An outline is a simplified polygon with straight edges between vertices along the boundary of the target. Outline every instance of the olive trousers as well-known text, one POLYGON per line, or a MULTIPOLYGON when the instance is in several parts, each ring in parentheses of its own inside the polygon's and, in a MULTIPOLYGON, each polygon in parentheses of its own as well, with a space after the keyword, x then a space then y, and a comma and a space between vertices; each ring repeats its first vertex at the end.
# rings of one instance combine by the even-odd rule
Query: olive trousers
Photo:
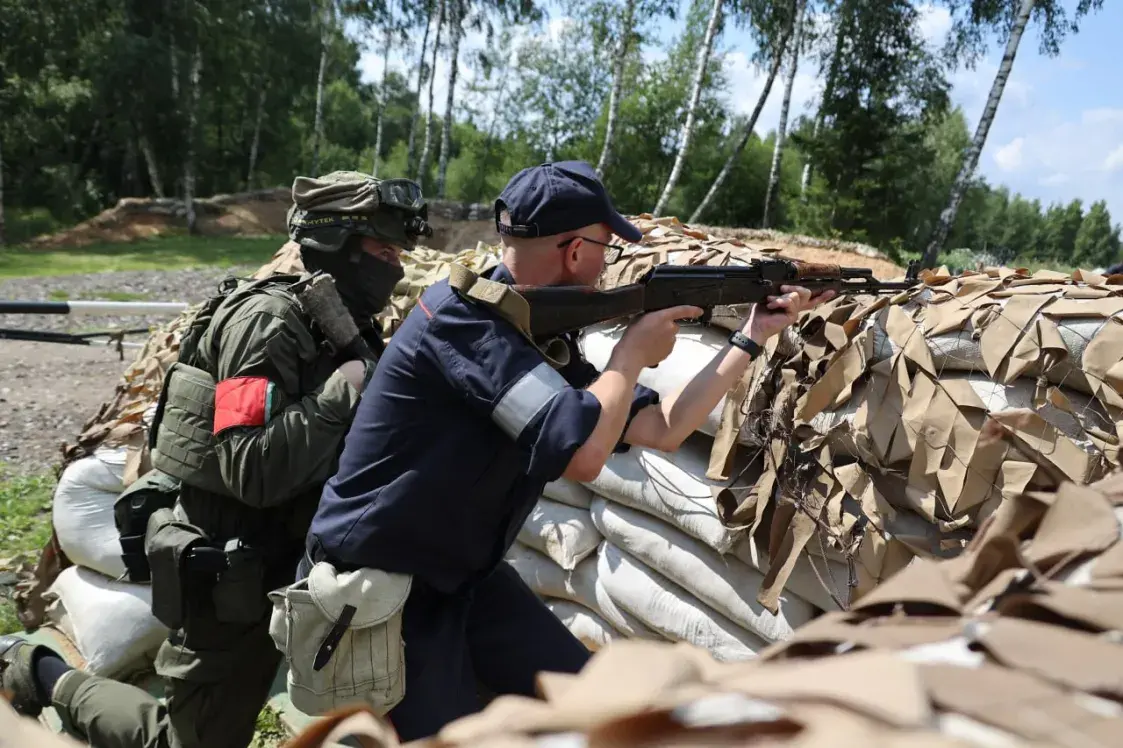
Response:
MULTIPOLYGON (((246 748, 253 739, 257 716, 264 705, 282 659, 269 634, 269 611, 254 623, 228 623, 217 620, 212 606, 195 604, 188 608, 183 627, 171 634, 158 651, 154 667, 165 683, 165 704, 135 686, 74 670, 62 676, 51 698, 65 729, 94 748, 246 748)), ((292 565, 276 574, 280 586, 292 580, 292 565)))

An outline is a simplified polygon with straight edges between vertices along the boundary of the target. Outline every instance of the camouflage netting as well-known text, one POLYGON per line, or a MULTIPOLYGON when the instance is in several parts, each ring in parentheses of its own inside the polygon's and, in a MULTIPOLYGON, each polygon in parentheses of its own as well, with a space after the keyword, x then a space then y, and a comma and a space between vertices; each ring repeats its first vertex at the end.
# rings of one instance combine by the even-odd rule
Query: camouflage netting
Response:
MULTIPOLYGON (((986 519, 1022 490, 1054 488, 1066 480, 1082 484, 1099 479, 1119 463, 1119 442, 1123 429, 1123 278, 1004 270, 950 277, 944 269, 923 274, 924 287, 895 297, 838 299, 806 316, 796 328, 796 346, 779 345, 750 372, 741 408, 727 415, 727 431, 747 430, 762 451, 763 478, 725 519, 734 525, 765 529, 774 573, 759 598, 772 605, 794 560, 802 551, 848 562, 853 600, 916 557, 956 556, 986 519), (766 418, 747 419, 745 414, 765 412, 766 418)), ((735 442, 717 440, 711 460, 711 474, 724 463, 735 442)))
MULTIPOLYGON (((1123 277, 1005 269, 951 276, 946 269, 925 272, 919 289, 894 296, 839 298, 805 316, 798 325, 772 340, 726 399, 705 478, 733 482, 733 467, 751 459, 761 477, 751 489, 725 490, 719 498, 721 518, 730 530, 751 537, 769 569, 757 600, 773 612, 793 567, 810 559, 839 608, 846 609, 883 579, 919 558, 956 557, 985 520, 1022 491, 1054 488, 1065 480, 1087 484, 1117 465, 1123 413, 1123 277)), ((102 444, 130 447, 129 481, 144 469, 145 412, 152 406, 191 310, 153 334, 114 392, 64 455, 70 462, 102 444)), ((632 282, 655 263, 737 265, 778 251, 686 227, 675 218, 634 218, 646 236, 605 273, 604 288, 632 282)), ((497 249, 483 244, 455 255, 417 248, 387 312, 379 317, 389 337, 426 287, 446 274, 450 259, 480 271, 498 261, 497 249)), ((300 269, 299 248, 288 242, 254 277, 300 269)), ((733 330, 743 325, 746 309, 718 308, 712 325, 733 330)))
POLYGON ((720 663, 695 646, 644 641, 616 641, 598 652, 580 675, 543 674, 538 681, 543 700, 506 696, 444 728, 436 738, 412 745, 484 748, 542 745, 635 747, 752 745, 851 746, 1109 747, 1123 743, 1123 650, 1119 642, 1123 615, 1123 473, 1089 486, 1065 483, 1057 491, 1013 493, 992 515, 965 551, 952 561, 919 561, 889 579, 847 612, 829 613, 799 629, 791 640, 773 645, 752 662, 720 663))

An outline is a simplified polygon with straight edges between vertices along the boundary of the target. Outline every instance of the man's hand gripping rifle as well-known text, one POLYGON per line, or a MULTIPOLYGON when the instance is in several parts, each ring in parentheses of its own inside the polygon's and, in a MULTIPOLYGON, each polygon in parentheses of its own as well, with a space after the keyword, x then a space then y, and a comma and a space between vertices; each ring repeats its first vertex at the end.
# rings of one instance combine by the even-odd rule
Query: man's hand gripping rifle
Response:
POLYGON ((587 286, 517 286, 513 288, 529 303, 531 333, 535 336, 554 336, 575 331, 606 321, 683 305, 703 308, 700 324, 709 323, 715 306, 729 306, 766 302, 769 296, 782 296, 781 286, 801 286, 811 291, 813 297, 828 290, 844 295, 896 293, 914 288, 918 283, 919 264, 911 261, 904 281, 880 281, 873 276, 872 270, 776 259, 760 259, 743 266, 656 265, 635 283, 602 292, 587 286))

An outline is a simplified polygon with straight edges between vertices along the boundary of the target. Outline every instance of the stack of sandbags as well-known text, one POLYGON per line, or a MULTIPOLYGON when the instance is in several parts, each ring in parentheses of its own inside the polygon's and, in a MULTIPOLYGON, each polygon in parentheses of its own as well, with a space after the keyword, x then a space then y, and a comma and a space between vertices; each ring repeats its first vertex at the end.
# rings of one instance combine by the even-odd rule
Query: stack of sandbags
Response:
POLYGON ((1011 495, 959 558, 942 561, 920 559, 867 594, 851 611, 830 613, 798 630, 793 638, 767 648, 752 662, 726 663, 691 645, 638 641, 614 642, 597 653, 579 675, 540 674, 538 682, 541 699, 501 696, 481 712, 450 723, 434 737, 411 745, 475 748, 553 744, 633 747, 690 745, 909 746, 925 747, 1118 746, 1123 738, 1123 649, 1119 642, 1123 612, 1123 472, 1092 486, 1064 483, 1059 490, 1011 495))
MULTIPOLYGON (((835 586, 847 587, 848 570, 834 562, 822 562, 818 571, 805 561, 788 576, 788 589, 768 609, 756 600, 770 565, 760 537, 752 538, 745 527, 730 526, 724 518, 751 493, 763 467, 760 457, 733 456, 711 465, 715 444, 757 444, 729 424, 743 422, 753 377, 747 376, 711 413, 704 426, 673 454, 638 448, 612 456, 599 476, 579 493, 566 520, 572 534, 579 525, 588 547, 594 532, 601 541, 594 557, 586 558, 570 575, 567 588, 594 590, 584 597, 559 593, 555 578, 570 571, 555 558, 555 568, 546 573, 543 554, 528 556, 531 537, 539 534, 526 527, 511 555, 515 567, 578 636, 587 641, 588 619, 612 625, 594 644, 620 637, 652 636, 699 645, 721 660, 747 659, 772 642, 788 639, 795 628, 824 610, 839 607, 823 574, 836 576, 835 586)), ((672 219, 636 221, 646 237, 606 270, 605 286, 633 282, 656 263, 742 265, 764 255, 740 242, 716 238, 683 227, 672 219)), ((670 356, 657 367, 643 371, 640 382, 667 397, 681 388, 723 348, 729 330, 743 325, 737 309, 715 310, 715 326, 684 327, 670 356)), ((579 341, 586 359, 602 369, 626 327, 612 320, 585 331, 579 341)), ((557 513, 553 496, 559 484, 552 484, 528 525, 537 523, 536 515, 557 513)), ((562 538, 565 532, 557 526, 548 532, 562 538)), ((763 371, 764 361, 752 369, 763 371)))
POLYGON ((84 670, 107 677, 120 678, 149 669, 160 645, 167 635, 167 629, 151 613, 151 591, 149 585, 120 581, 125 575, 118 532, 114 520, 114 504, 125 487, 128 448, 103 446, 87 456, 70 463, 61 473, 52 501, 52 521, 58 545, 72 565, 62 570, 43 594, 48 621, 66 635, 82 658, 84 670))

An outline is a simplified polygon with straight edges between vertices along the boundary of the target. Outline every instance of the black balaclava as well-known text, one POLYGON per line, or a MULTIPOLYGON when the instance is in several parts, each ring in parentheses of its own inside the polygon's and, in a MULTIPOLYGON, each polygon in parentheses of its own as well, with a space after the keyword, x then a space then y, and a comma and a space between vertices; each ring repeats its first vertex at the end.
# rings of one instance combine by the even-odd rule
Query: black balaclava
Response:
POLYGON ((323 252, 302 247, 301 252, 303 264, 308 271, 323 271, 332 276, 337 290, 343 303, 351 314, 360 330, 370 329, 374 325, 373 317, 383 310, 389 301, 396 285, 404 276, 404 268, 384 261, 362 250, 359 236, 350 236, 339 252, 323 252))

